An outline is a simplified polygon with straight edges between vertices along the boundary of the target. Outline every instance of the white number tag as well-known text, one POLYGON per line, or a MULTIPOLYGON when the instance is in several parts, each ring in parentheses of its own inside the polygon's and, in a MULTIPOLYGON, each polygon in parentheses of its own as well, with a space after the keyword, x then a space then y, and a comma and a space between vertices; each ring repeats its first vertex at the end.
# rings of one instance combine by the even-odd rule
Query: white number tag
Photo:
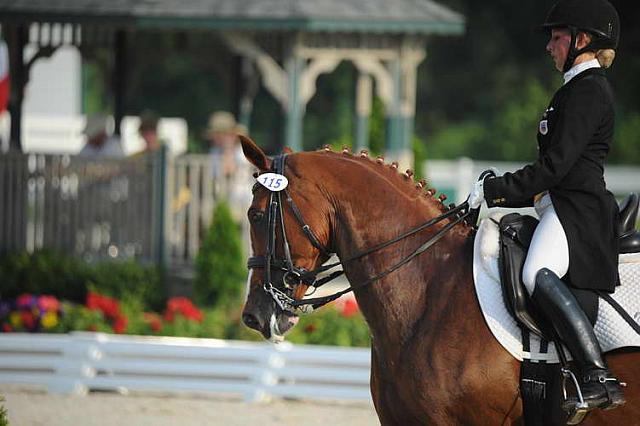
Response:
POLYGON ((257 179, 259 183, 269 190, 271 191, 278 192, 284 190, 288 185, 288 179, 284 176, 279 174, 273 173, 265 173, 260 175, 259 175, 257 179))

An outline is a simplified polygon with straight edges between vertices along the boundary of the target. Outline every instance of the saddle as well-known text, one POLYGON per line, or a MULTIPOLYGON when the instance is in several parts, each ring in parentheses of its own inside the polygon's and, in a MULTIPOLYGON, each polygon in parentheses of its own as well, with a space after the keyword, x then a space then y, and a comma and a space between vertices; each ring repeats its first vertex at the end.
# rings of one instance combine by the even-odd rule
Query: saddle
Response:
MULTIPOLYGON (((528 293, 522 281, 522 270, 533 234, 538 224, 538 220, 530 216, 512 213, 502 217, 499 224, 500 240, 499 270, 505 306, 509 312, 520 325, 542 337, 552 335, 544 332, 547 328, 541 320, 530 300, 528 293)), ((639 207, 640 197, 635 193, 631 193, 620 205, 620 219, 617 227, 620 240, 620 253, 640 253, 640 231, 635 229, 639 207)))

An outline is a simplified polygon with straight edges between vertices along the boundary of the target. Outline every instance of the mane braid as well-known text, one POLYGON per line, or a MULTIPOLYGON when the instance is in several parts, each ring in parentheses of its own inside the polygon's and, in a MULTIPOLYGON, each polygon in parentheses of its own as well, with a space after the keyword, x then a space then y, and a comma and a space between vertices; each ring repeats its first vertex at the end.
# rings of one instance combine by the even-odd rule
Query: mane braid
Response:
POLYGON ((445 197, 439 199, 435 197, 437 191, 433 188, 428 188, 425 192, 422 188, 426 188, 426 180, 422 179, 418 182, 415 181, 413 171, 409 170, 403 173, 399 171, 398 167, 396 162, 388 163, 384 162, 384 157, 380 156, 375 160, 369 157, 368 151, 364 150, 357 154, 355 154, 345 147, 339 152, 332 151, 328 146, 315 152, 331 155, 339 159, 347 159, 361 163, 375 173, 390 177, 390 181, 394 183, 399 189, 403 189, 409 192, 421 191, 426 199, 429 205, 436 207, 443 214, 451 208, 443 203, 447 196, 441 193, 440 197, 445 197))

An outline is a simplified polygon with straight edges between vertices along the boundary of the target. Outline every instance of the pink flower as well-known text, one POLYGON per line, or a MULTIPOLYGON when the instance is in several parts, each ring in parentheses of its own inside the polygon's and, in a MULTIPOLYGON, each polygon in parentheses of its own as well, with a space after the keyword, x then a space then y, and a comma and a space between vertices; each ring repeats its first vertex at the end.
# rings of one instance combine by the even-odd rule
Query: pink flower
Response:
POLYGON ((56 297, 48 295, 43 295, 38 298, 37 304, 39 308, 43 311, 47 311, 54 312, 59 310, 60 304, 56 297))

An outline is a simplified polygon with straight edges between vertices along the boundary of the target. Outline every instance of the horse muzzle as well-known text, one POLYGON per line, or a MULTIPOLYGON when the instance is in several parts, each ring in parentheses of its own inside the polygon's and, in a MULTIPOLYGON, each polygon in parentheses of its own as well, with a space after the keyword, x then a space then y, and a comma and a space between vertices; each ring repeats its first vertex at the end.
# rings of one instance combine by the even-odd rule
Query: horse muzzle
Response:
POLYGON ((283 340, 285 335, 292 327, 296 325, 299 319, 298 316, 291 312, 284 311, 273 301, 269 295, 265 293, 264 296, 259 296, 260 303, 254 303, 250 298, 245 306, 242 315, 242 321, 248 327, 261 333, 264 338, 273 342, 278 342, 283 340))

